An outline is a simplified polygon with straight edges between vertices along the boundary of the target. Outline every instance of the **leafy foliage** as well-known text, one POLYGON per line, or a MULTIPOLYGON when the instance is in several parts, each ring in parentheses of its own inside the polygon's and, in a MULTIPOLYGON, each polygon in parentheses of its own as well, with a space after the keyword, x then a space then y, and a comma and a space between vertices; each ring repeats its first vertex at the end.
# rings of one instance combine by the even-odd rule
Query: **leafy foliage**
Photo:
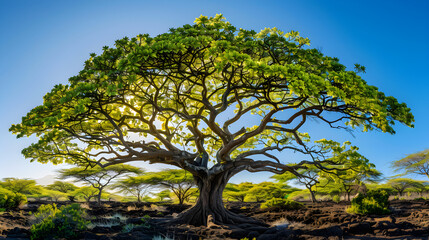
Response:
POLYGON ((351 213, 362 214, 386 214, 390 212, 389 208, 389 200, 388 202, 389 195, 386 191, 382 190, 371 190, 364 194, 358 194, 358 196, 353 199, 351 203, 351 207, 346 210, 351 213))
POLYGON ((175 165, 196 173, 199 166, 206 168, 209 160, 217 164, 240 167, 247 165, 259 171, 274 171, 279 167, 286 171, 284 164, 276 164, 276 158, 268 152, 290 149, 306 153, 310 150, 303 146, 309 135, 298 131, 311 118, 319 119, 333 127, 337 123, 352 127, 361 127, 364 131, 378 129, 384 132, 394 133, 393 125, 396 120, 411 127, 414 120, 409 108, 404 104, 370 86, 355 71, 347 71, 337 58, 325 56, 317 50, 306 48, 310 41, 294 31, 285 33, 275 28, 267 28, 258 33, 252 30, 238 29, 225 20, 221 14, 211 18, 202 16, 195 21, 195 25, 185 25, 155 37, 146 34, 118 40, 113 48, 104 47, 101 55, 91 54, 82 71, 76 76, 69 78, 69 85, 56 85, 44 98, 44 103, 30 111, 23 119, 22 123, 14 125, 9 129, 19 137, 37 135, 40 140, 23 150, 24 155, 34 161, 60 163, 111 164, 127 161, 141 160, 175 165), (254 126, 243 126, 239 120, 253 115, 261 123, 254 126), (221 120, 218 116, 230 111, 234 113, 230 119, 221 120), (249 161, 249 157, 257 159, 260 154, 273 161, 249 161), (328 119, 329 112, 339 113, 337 119, 328 119), (135 137, 142 138, 134 142, 135 137), (233 126, 237 131, 231 132, 233 126))
POLYGON ((76 239, 79 235, 79 231, 85 230, 90 221, 85 220, 86 212, 80 208, 79 204, 74 204, 66 206, 62 206, 59 210, 55 204, 50 205, 41 205, 35 215, 37 222, 31 226, 31 239, 40 239, 57 238, 76 239))
POLYGON ((39 193, 42 189, 42 187, 38 185, 37 184, 35 180, 28 179, 10 178, 4 178, 2 182, 0 182, 0 187, 2 187, 16 193, 19 193, 28 195, 35 194, 39 193))
POLYGON ((334 195, 332 198, 333 201, 337 203, 339 203, 341 200, 339 195, 334 195))
POLYGON ((162 191, 161 191, 157 193, 155 193, 155 197, 156 196, 158 197, 160 201, 162 201, 166 198, 170 198, 171 192, 171 191, 167 189, 162 191))
POLYGON ((293 200, 287 199, 278 198, 274 198, 269 200, 261 204, 260 208, 262 209, 269 208, 274 209, 291 210, 295 210, 303 208, 305 206, 301 203, 293 200))
POLYGON ((10 209, 15 209, 27 202, 27 199, 25 195, 20 193, 16 193, 7 189, 0 187, 0 208, 3 209, 9 210, 10 209))
POLYGON ((135 177, 134 180, 142 184, 148 184, 153 186, 157 186, 162 188, 166 188, 172 191, 174 195, 178 198, 179 204, 183 204, 185 200, 191 196, 195 191, 194 187, 196 186, 195 181, 193 175, 188 172, 183 170, 172 169, 168 169, 163 171, 157 172, 150 172, 143 175, 135 177))
POLYGON ((403 174, 414 174, 427 176, 429 179, 429 149, 423 151, 408 155, 408 156, 402 159, 393 162, 393 166, 396 171, 401 171, 405 173, 403 174))
POLYGON ((121 193, 126 194, 130 194, 136 197, 138 202, 141 202, 142 198, 152 186, 152 184, 151 184, 146 181, 142 181, 142 178, 138 176, 128 176, 127 178, 121 179, 115 183, 112 187, 112 188, 118 190, 120 194, 121 193))
MULTIPOLYGON (((325 154, 334 151, 332 141, 324 139, 315 142, 310 139, 310 134, 301 131, 314 119, 331 128, 359 128, 364 131, 376 129, 393 134, 395 121, 412 127, 414 120, 409 108, 405 104, 369 85, 354 71, 347 70, 336 58, 323 55, 320 51, 307 47, 310 41, 295 31, 285 33, 275 28, 267 28, 259 32, 234 27, 220 15, 212 17, 201 16, 195 20, 195 24, 171 29, 166 33, 153 37, 146 34, 117 40, 114 47, 104 47, 101 55, 91 54, 82 71, 70 79, 67 85, 57 85, 45 95, 43 104, 34 108, 17 124, 12 125, 10 129, 18 138, 35 135, 39 140, 22 151, 26 158, 44 163, 71 163, 93 167, 97 165, 107 166, 133 161, 169 164, 189 171, 198 183, 199 191, 204 195, 213 193, 212 199, 219 199, 223 191, 213 191, 209 188, 224 188, 230 177, 244 170, 254 172, 267 171, 278 174, 290 171, 297 175, 299 169, 306 169, 309 163, 319 167, 326 161, 325 154), (280 159, 275 155, 283 151, 292 151, 304 154, 310 158, 293 164, 280 159)), ((211 210, 196 206, 203 214, 207 214, 214 209, 224 211, 221 201, 216 201, 216 206, 211 210)), ((188 217, 200 222, 208 216, 192 218, 189 211, 188 217)), ((355 65, 357 72, 366 70, 362 65, 355 65)), ((330 160, 329 164, 335 167, 336 163, 330 160)))
POLYGON ((229 184, 227 184, 223 193, 224 198, 226 198, 228 200, 233 199, 231 200, 242 202, 244 202, 249 190, 255 186, 252 183, 248 182, 243 182, 239 184, 227 183, 229 184))
POLYGON ((413 179, 405 178, 393 178, 395 179, 391 179, 385 184, 387 185, 394 189, 399 195, 400 196, 402 196, 405 190, 411 188, 423 188, 424 186, 422 182, 413 179))
POLYGON ((131 174, 138 174, 142 172, 140 168, 129 165, 123 164, 116 165, 105 167, 96 166, 92 168, 82 167, 77 167, 66 169, 60 170, 60 178, 65 179, 70 178, 74 178, 78 181, 84 182, 92 186, 93 188, 98 189, 97 199, 100 204, 102 194, 105 187, 109 185, 114 179, 124 175, 131 174))
POLYGON ((79 198, 83 198, 86 202, 90 202, 92 198, 94 198, 98 195, 96 194, 100 191, 98 189, 94 188, 91 186, 83 186, 83 187, 76 189, 73 193, 73 195, 77 196, 79 198))
POLYGON ((285 184, 269 182, 263 182, 256 184, 255 185, 247 191, 246 198, 253 199, 257 201, 268 200, 274 198, 284 198, 285 195, 297 190, 297 189, 291 187, 285 184))
POLYGON ((63 181, 55 181, 54 183, 47 186, 46 188, 48 189, 57 191, 61 192, 66 193, 76 190, 78 187, 71 183, 63 181))

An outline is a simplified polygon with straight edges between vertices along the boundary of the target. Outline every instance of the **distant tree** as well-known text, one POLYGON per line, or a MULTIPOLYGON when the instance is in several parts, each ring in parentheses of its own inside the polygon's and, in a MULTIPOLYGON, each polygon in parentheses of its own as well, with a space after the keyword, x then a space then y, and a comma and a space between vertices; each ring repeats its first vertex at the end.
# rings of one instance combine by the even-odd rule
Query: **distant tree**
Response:
POLYGON ((314 188, 315 186, 318 182, 318 178, 320 170, 320 169, 313 165, 308 165, 308 169, 301 169, 297 171, 297 175, 293 173, 289 172, 286 172, 282 174, 278 175, 273 175, 272 178, 280 182, 281 183, 285 183, 292 180, 295 180, 298 184, 303 186, 309 190, 311 199, 312 202, 316 202, 315 190, 314 188))
POLYGON ((421 196, 419 197, 423 197, 423 194, 429 192, 429 182, 427 181, 417 181, 421 183, 422 184, 417 184, 414 186, 404 191, 408 191, 417 193, 421 196))
POLYGON ((419 188, 423 187, 423 184, 419 181, 413 179, 405 178, 394 178, 396 179, 391 179, 385 184, 393 188, 399 195, 400 196, 402 196, 406 189, 413 188, 419 188))
POLYGON ((26 179, 12 178, 3 178, 3 182, 0 182, 0 186, 13 192, 28 195, 36 194, 42 191, 42 187, 38 185, 37 184, 35 180, 26 179))
POLYGON ((158 197, 160 201, 162 201, 166 198, 170 198, 171 191, 167 189, 165 190, 164 190, 160 192, 153 194, 158 197))
POLYGON ((399 160, 393 162, 393 167, 396 171, 403 172, 404 176, 406 174, 412 174, 423 175, 429 178, 429 149, 423 151, 408 155, 408 156, 399 160))
POLYGON ((136 197, 138 202, 141 202, 143 196, 147 194, 147 192, 153 185, 151 184, 143 178, 142 178, 138 176, 128 176, 127 178, 121 179, 116 182, 112 187, 112 189, 120 190, 118 191, 121 193, 130 194, 136 197))
POLYGON ((53 201, 56 202, 63 198, 67 198, 68 195, 65 193, 60 191, 48 189, 47 189, 43 191, 43 195, 44 194, 53 201))
POLYGON ((341 163, 341 167, 330 168, 329 164, 319 172, 319 176, 320 180, 325 179, 324 184, 332 184, 331 188, 337 188, 346 195, 348 201, 350 201, 350 197, 353 191, 363 188, 365 189, 365 183, 378 181, 382 174, 376 169, 374 164, 370 163, 371 162, 357 151, 360 149, 355 146, 351 146, 350 142, 346 142, 341 145, 335 142, 328 141, 324 143, 325 147, 332 149, 332 155, 329 160, 337 163, 341 163))
POLYGON ((90 185, 94 188, 98 189, 97 199, 98 203, 101 203, 101 198, 103 190, 115 179, 121 176, 129 174, 138 174, 142 172, 140 168, 129 165, 121 164, 106 167, 102 167, 96 166, 92 168, 82 167, 76 167, 68 169, 64 169, 59 171, 61 179, 74 178, 78 182, 82 182, 86 183, 90 185))
POLYGON ((249 192, 247 191, 255 186, 253 183, 249 182, 243 182, 239 184, 229 183, 226 185, 223 196, 228 199, 232 199, 236 201, 243 202, 244 202, 245 199, 248 193, 249 192))
POLYGON ((255 185, 247 191, 246 198, 250 198, 254 199, 258 202, 265 200, 265 201, 274 198, 282 198, 287 194, 292 192, 296 189, 294 189, 287 185, 286 184, 269 182, 263 182, 256 184, 255 185))
POLYGON ((73 195, 82 198, 88 203, 90 202, 92 198, 96 198, 98 196, 99 190, 91 186, 83 186, 73 191, 73 195))
POLYGON ((76 190, 78 187, 71 183, 63 181, 55 181, 54 183, 47 186, 45 187, 48 189, 58 191, 63 193, 67 193, 76 190))
POLYGON ((184 170, 169 169, 164 171, 156 172, 151 172, 144 175, 136 177, 136 179, 140 179, 140 181, 145 182, 154 186, 157 186, 171 190, 178 199, 181 206, 184 202, 194 191, 192 188, 196 186, 193 176, 188 172, 184 170))

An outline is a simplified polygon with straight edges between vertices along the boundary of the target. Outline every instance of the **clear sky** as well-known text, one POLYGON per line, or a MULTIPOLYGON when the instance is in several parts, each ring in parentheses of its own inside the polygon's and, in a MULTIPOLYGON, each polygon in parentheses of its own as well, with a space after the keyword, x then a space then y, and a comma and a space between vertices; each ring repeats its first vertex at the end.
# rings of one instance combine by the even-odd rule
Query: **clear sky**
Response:
MULTIPOLYGON (((355 132, 354 137, 343 131, 327 131, 319 128, 317 124, 308 128, 313 139, 328 138, 340 141, 349 140, 387 176, 394 174, 389 166, 391 161, 399 159, 409 154, 429 148, 429 0, 413 1, 324 1, 320 0, 244 1, 233 0, 223 1, 182 1, 80 0, 44 1, 0 0, 0 124, 0 177, 41 178, 63 167, 49 164, 31 163, 20 154, 21 150, 35 139, 16 139, 8 130, 11 124, 20 122, 22 116, 42 102, 42 97, 57 83, 67 83, 67 79, 79 72, 91 52, 100 53, 103 46, 112 46, 115 40, 128 36, 133 37, 141 33, 148 33, 153 36, 166 32, 170 28, 192 23, 200 15, 212 16, 221 12, 234 26, 258 31, 266 27, 276 27, 284 31, 294 30, 311 39, 312 47, 320 49, 326 55, 339 58, 342 63, 352 69, 354 62, 366 66, 367 70, 362 76, 370 84, 408 104, 416 119, 414 130, 401 125, 396 126, 397 134, 392 135, 379 132, 363 133, 355 132)), ((256 174, 242 173, 232 181, 261 181, 267 179, 268 174, 256 174)))

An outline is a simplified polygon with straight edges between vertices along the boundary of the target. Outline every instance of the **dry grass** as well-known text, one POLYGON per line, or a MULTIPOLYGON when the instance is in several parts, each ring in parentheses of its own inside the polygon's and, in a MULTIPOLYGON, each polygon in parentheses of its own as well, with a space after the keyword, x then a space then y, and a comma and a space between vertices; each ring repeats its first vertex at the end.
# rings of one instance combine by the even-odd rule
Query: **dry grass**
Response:
POLYGON ((145 211, 152 211, 165 212, 167 211, 167 207, 165 206, 160 206, 153 204, 152 203, 150 207, 144 206, 143 209, 145 211))
POLYGON ((82 209, 90 210, 91 209, 88 203, 81 203, 80 206, 82 209))
POLYGON ((127 211, 135 211, 140 209, 134 206, 127 206, 127 211))

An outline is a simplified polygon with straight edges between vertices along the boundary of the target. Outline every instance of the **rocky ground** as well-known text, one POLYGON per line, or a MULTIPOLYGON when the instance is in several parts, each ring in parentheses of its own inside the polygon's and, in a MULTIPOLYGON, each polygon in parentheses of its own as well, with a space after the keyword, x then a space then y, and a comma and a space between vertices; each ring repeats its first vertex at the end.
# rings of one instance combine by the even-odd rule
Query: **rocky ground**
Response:
MULTIPOLYGON (((245 238, 261 240, 292 239, 428 239, 429 235, 429 201, 392 201, 391 206, 392 213, 384 216, 362 216, 349 214, 345 212, 348 203, 339 203, 325 202, 313 204, 307 202, 304 209, 291 211, 271 211, 258 209, 258 203, 226 203, 226 207, 234 212, 249 216, 267 224, 267 227, 249 224, 222 226, 211 224, 207 227, 197 227, 185 225, 165 225, 160 224, 164 220, 171 217, 190 206, 121 203, 109 202, 100 207, 92 205, 83 204, 91 218, 92 223, 89 230, 82 233, 82 239, 114 239, 119 240, 146 239, 151 240, 156 236, 168 237, 172 239, 241 239, 245 238), (149 219, 142 222, 142 218, 149 219)), ((18 211, 0 213, 0 239, 29 239, 31 218, 31 212, 35 212, 42 202, 29 202, 29 204, 18 211)))

